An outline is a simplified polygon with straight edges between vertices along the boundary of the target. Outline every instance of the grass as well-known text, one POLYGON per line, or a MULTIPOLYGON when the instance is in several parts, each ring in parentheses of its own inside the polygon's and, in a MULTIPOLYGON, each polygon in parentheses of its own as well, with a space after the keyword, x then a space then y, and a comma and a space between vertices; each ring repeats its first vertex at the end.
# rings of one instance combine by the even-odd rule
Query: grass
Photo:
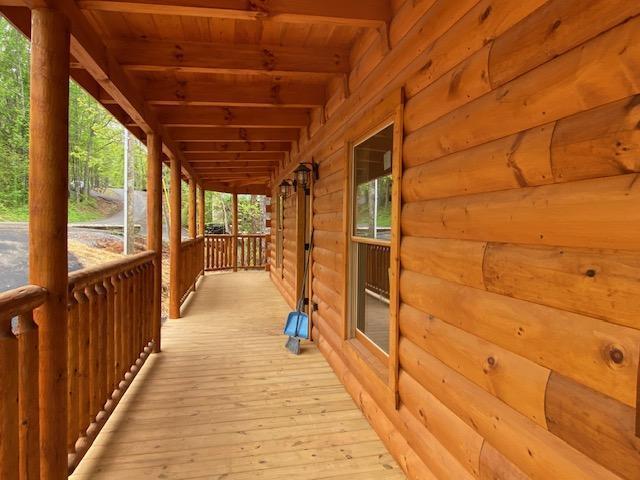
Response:
MULTIPOLYGON (((69 223, 78 223, 89 222, 104 218, 106 214, 104 205, 99 205, 95 199, 90 198, 78 203, 74 201, 70 201, 68 211, 69 223)), ((28 205, 14 207, 10 207, 0 204, 0 221, 9 222, 27 222, 29 217, 28 205)))

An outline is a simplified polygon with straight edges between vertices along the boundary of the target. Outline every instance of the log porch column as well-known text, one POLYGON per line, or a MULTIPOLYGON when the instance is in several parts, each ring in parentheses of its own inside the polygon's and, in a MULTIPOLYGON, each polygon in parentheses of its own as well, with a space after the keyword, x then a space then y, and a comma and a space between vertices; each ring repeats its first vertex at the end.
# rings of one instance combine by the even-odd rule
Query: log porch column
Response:
POLYGON ((162 279, 162 163, 161 154, 162 148, 160 135, 152 134, 147 134, 147 224, 148 228, 147 243, 147 248, 155 252, 154 287, 152 328, 153 328, 154 349, 156 353, 161 351, 161 301, 162 279))
POLYGON ((32 11, 32 33, 30 82, 29 214, 29 282, 48 289, 47 302, 35 312, 35 320, 39 327, 40 450, 41 454, 40 478, 46 480, 67 478, 67 300, 68 278, 67 254, 68 154, 68 111, 70 38, 68 21, 61 12, 50 9, 38 8, 32 11))
POLYGON ((180 159, 172 156, 170 166, 170 271, 170 299, 169 314, 170 318, 180 318, 180 297, 181 243, 181 180, 181 163, 180 159))
POLYGON ((233 193, 232 200, 232 261, 233 271, 237 273, 238 267, 237 257, 238 243, 238 197, 237 193, 233 193))
POLYGON ((198 192, 198 236, 205 236, 205 191, 201 185, 198 192))
POLYGON ((196 203, 196 183, 194 179, 190 177, 189 182, 189 201, 188 218, 189 238, 196 238, 197 231, 196 222, 196 212, 197 208, 196 203))

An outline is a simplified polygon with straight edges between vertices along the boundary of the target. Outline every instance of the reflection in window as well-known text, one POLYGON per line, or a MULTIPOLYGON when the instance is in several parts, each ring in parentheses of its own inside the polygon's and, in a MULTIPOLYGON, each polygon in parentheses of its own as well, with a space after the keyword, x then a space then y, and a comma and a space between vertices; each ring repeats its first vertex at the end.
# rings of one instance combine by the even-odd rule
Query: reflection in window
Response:
POLYGON ((351 253, 352 323, 356 331, 361 333, 383 351, 389 353, 389 282, 392 194, 392 175, 393 125, 391 125, 354 147, 353 154, 353 175, 354 181, 352 202, 353 222, 351 253))

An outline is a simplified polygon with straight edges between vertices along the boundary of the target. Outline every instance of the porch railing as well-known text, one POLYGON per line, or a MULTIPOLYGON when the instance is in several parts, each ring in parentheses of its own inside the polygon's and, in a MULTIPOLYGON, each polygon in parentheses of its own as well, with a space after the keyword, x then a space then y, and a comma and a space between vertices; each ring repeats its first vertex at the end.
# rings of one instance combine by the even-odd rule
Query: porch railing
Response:
POLYGON ((266 255, 267 249, 266 247, 268 235, 264 234, 240 234, 237 239, 238 245, 238 268, 243 269, 264 269, 267 261, 266 255))
POLYGON ((33 320, 33 311, 45 302, 47 291, 39 286, 29 285, 0 294, 0 478, 5 479, 30 478, 39 478, 39 413, 38 370, 39 356, 38 329, 33 320))
MULTIPOLYGON (((144 362, 153 345, 153 305, 154 263, 154 252, 145 252, 128 258, 72 273, 69 278, 67 337, 67 447, 70 472, 79 463, 144 362)), ((39 478, 40 457, 39 429, 39 352, 38 329, 32 313, 46 301, 47 292, 43 288, 30 285, 0 294, 0 420, 0 479, 39 478)))
POLYGON ((232 259, 232 254, 233 236, 226 234, 221 234, 217 235, 205 235, 205 242, 204 252, 205 256, 205 271, 214 271, 231 269, 233 268, 232 259))
POLYGON ((367 252, 366 260, 367 264, 365 284, 366 288, 384 298, 389 299, 390 291, 389 273, 390 263, 390 247, 385 245, 366 244, 367 252))
POLYGON ((72 273, 69 278, 68 351, 68 428, 67 443, 70 471, 79 463, 144 362, 152 347, 153 335, 152 317, 153 313, 154 258, 154 252, 145 252, 124 259, 72 273))
MULTIPOLYGON (((268 235, 264 234, 240 234, 235 237, 236 241, 237 254, 236 256, 238 269, 262 269, 266 268, 267 262, 267 243, 268 235)), ((221 234, 217 235, 205 235, 205 241, 204 252, 205 270, 210 271, 229 270, 234 268, 233 261, 233 254, 234 236, 227 234, 221 234)))
POLYGON ((182 242, 181 247, 181 259, 182 265, 180 275, 180 292, 181 304, 186 298, 194 289, 199 278, 204 272, 204 249, 205 239, 201 235, 200 237, 182 242))

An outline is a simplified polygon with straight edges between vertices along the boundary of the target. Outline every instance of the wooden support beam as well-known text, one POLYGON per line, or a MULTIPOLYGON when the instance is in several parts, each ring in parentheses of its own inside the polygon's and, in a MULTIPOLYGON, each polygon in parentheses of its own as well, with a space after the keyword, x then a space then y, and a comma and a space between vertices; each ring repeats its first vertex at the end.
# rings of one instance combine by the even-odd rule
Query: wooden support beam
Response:
POLYGON ((179 142, 210 142, 214 141, 235 142, 280 142, 284 141, 289 142, 297 141, 299 137, 299 130, 296 128, 219 128, 193 127, 188 129, 180 128, 176 128, 170 129, 172 137, 179 142))
POLYGON ((270 169, 269 171, 255 172, 243 172, 245 171, 227 172, 222 171, 220 172, 202 172, 202 179, 223 178, 228 179, 233 178, 240 179, 264 178, 268 178, 271 173, 270 169))
POLYGON ((271 166, 245 167, 228 166, 220 168, 206 168, 197 169, 199 176, 208 174, 223 173, 221 172, 232 173, 270 173, 275 172, 275 166, 269 165, 271 166))
POLYGON ((255 152, 288 152, 291 147, 290 142, 184 142, 179 145, 182 151, 187 155, 194 153, 200 153, 223 152, 232 153, 255 152))
POLYGON ((205 191, 201 185, 199 185, 198 192, 198 236, 204 236, 205 234, 205 191))
POLYGON ((284 152, 245 152, 235 153, 213 152, 211 153, 193 153, 187 154, 188 159, 193 162, 194 166, 202 163, 203 162, 215 162, 250 161, 254 160, 278 162, 284 158, 284 152))
POLYGON ((79 0, 80 7, 86 9, 127 13, 143 13, 159 15, 173 15, 246 20, 272 21, 276 22, 343 25, 362 27, 376 27, 390 18, 391 12, 389 0, 351 0, 347 1, 337 0, 273 0, 257 2, 240 0, 79 0))
POLYGON ((282 127, 305 127, 309 121, 309 115, 308 111, 301 109, 271 108, 257 107, 195 107, 173 106, 159 106, 157 110, 159 121, 166 126, 173 127, 209 127, 224 126, 247 127, 263 127, 267 128, 282 127))
POLYGON ((179 158, 175 157, 170 160, 170 285, 169 314, 170 318, 180 318, 180 311, 181 295, 180 291, 181 265, 181 233, 182 229, 181 220, 181 163, 179 158))
POLYGON ((48 291, 47 301, 33 314, 39 329, 39 378, 40 478, 47 480, 67 478, 67 312, 68 268, 67 264, 68 182, 68 133, 70 33, 68 21, 61 12, 43 8, 32 10, 32 29, 30 93, 29 203, 29 282, 43 287, 48 291))
MULTIPOLYGON (((143 90, 147 102, 152 105, 182 105, 205 106, 251 106, 264 107, 275 106, 305 108, 317 107, 323 105, 326 101, 324 84, 316 83, 282 82, 266 79, 243 81, 222 81, 217 79, 199 80, 184 79, 184 73, 180 79, 170 77, 159 79, 145 80, 143 90)), ((110 103, 114 102, 104 91, 101 96, 101 103, 110 103)))
POLYGON ((152 328, 153 332, 154 349, 156 353, 161 351, 161 323, 162 267, 162 173, 162 147, 160 137, 154 134, 148 134, 147 139, 147 229, 147 248, 155 252, 154 263, 154 287, 152 328))
POLYGON ((274 76, 291 76, 317 81, 319 74, 331 75, 349 73, 349 50, 333 48, 316 48, 270 45, 240 44, 220 44, 204 42, 172 41, 155 40, 151 41, 122 40, 110 42, 115 56, 125 69, 137 71, 176 71, 198 73, 239 74, 268 74, 274 76))
POLYGON ((203 185, 206 190, 229 193, 247 194, 264 195, 269 193, 269 189, 265 182, 260 184, 244 185, 240 186, 230 182, 211 180, 203 180, 203 185))
POLYGON ((237 259, 238 233, 238 200, 237 193, 234 193, 232 199, 232 261, 233 271, 236 272, 238 265, 237 259))

